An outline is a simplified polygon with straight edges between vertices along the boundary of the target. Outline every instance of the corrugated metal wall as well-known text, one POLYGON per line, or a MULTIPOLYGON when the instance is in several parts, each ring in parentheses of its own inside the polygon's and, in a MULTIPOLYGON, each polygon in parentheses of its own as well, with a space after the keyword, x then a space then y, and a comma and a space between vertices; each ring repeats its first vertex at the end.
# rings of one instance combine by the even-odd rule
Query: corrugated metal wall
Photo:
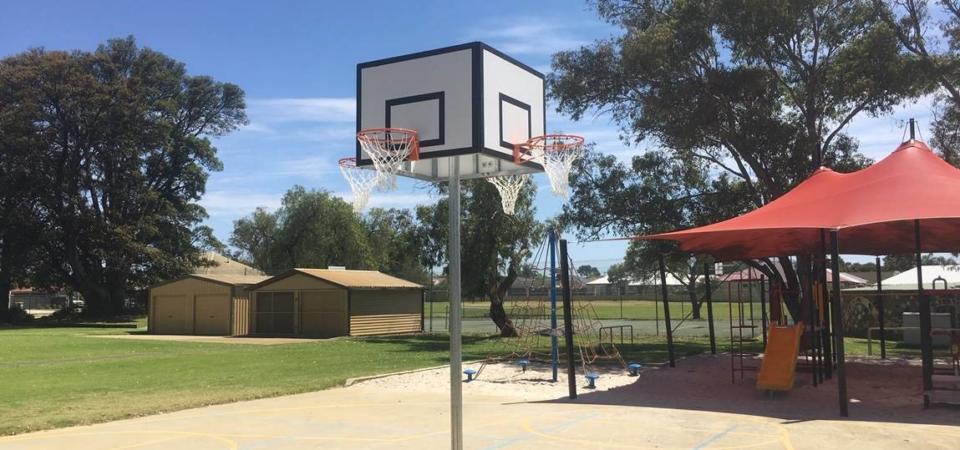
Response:
POLYGON ((350 301, 350 335, 357 336, 383 334, 412 333, 422 331, 422 291, 411 289, 394 290, 382 289, 380 290, 352 290, 350 301))

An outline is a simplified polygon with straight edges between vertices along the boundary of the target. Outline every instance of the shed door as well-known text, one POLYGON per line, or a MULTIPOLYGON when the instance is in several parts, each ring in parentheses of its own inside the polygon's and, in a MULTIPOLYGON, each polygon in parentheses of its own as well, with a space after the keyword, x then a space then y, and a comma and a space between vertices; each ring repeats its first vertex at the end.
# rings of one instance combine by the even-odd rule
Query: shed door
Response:
POLYGON ((196 334, 203 335, 218 335, 222 336, 230 334, 230 299, 228 295, 198 295, 196 298, 196 310, 195 314, 196 322, 196 334))
POLYGON ((261 292, 256 294, 256 307, 255 332, 259 334, 277 334, 290 335, 294 334, 294 296, 293 292, 261 292))
POLYGON ((302 291, 301 296, 301 335, 328 338, 347 335, 347 309, 346 290, 325 290, 323 291, 302 291))
POLYGON ((188 309, 188 299, 186 295, 163 295, 154 297, 154 320, 153 329, 156 333, 165 334, 182 334, 191 331, 187 329, 188 321, 188 316, 193 312, 188 309))

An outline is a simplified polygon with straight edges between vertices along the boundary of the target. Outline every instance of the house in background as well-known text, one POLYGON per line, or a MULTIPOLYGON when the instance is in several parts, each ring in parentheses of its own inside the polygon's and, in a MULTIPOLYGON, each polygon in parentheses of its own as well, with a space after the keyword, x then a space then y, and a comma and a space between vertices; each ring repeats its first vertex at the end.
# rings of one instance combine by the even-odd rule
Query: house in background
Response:
POLYGON ((10 290, 9 307, 16 307, 25 310, 52 310, 61 309, 67 306, 69 301, 76 300, 78 296, 62 290, 42 290, 26 287, 21 287, 10 290))

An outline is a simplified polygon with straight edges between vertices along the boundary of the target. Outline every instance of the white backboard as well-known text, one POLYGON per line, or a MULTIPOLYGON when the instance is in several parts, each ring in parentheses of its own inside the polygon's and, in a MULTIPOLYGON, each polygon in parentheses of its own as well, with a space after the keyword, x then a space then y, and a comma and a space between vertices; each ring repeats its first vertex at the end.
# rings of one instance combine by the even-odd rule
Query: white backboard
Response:
MULTIPOLYGON (((532 164, 517 165, 513 163, 513 146, 532 137, 545 134, 545 83, 543 74, 480 42, 466 44, 358 64, 357 69, 357 131, 372 128, 408 128, 417 130, 420 141, 420 161, 407 163, 401 174, 428 180, 446 179, 449 157, 459 157, 462 178, 486 177, 510 173, 543 171, 539 166, 532 164)), ((356 150, 359 164, 370 164, 369 158, 358 145, 356 150)))

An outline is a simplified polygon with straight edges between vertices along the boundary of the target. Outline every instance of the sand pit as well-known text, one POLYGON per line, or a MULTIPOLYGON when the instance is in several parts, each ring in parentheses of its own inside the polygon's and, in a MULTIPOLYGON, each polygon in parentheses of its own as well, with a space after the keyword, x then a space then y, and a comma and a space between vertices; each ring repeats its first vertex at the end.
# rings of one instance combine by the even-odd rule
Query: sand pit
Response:
MULTIPOLYGON (((558 382, 551 382, 552 372, 548 364, 532 362, 524 372, 518 364, 502 362, 487 364, 474 381, 462 383, 465 395, 494 395, 507 397, 520 401, 542 401, 566 398, 568 394, 568 387, 565 367, 560 366, 558 382)), ((444 367, 373 379, 360 382, 351 387, 408 392, 420 392, 441 393, 449 391, 449 369, 444 367)), ((597 389, 586 389, 587 382, 579 365, 577 372, 578 393, 596 392, 619 388, 638 381, 641 377, 627 375, 627 370, 618 365, 592 365, 589 370, 601 376, 596 382, 597 389)), ((464 368, 481 369, 482 363, 464 364, 464 368)))
MULTIPOLYGON (((587 383, 579 366, 577 371, 578 403, 665 408, 753 415, 787 419, 837 419, 839 406, 835 379, 827 380, 815 387, 810 372, 799 371, 792 391, 771 393, 755 390, 755 373, 749 371, 742 380, 737 376, 736 382, 731 382, 730 355, 715 355, 702 355, 678 360, 675 369, 664 366, 645 366, 637 377, 630 376, 622 367, 613 365, 593 366, 588 369, 601 375, 595 390, 585 389, 587 383)), ((855 419, 900 422, 958 424, 960 420, 955 409, 947 408, 921 409, 921 369, 915 362, 901 360, 851 359, 847 363, 850 417, 855 419)), ((567 402, 567 383, 563 366, 558 382, 550 382, 551 372, 548 364, 532 363, 524 373, 515 363, 486 364, 476 380, 462 384, 465 398, 494 396, 520 402, 567 402)), ((449 391, 449 371, 444 367, 362 381, 348 388, 374 391, 444 393, 449 391)), ((481 363, 464 364, 464 368, 480 369, 481 363)), ((747 362, 758 367, 761 359, 757 358, 747 362)))

